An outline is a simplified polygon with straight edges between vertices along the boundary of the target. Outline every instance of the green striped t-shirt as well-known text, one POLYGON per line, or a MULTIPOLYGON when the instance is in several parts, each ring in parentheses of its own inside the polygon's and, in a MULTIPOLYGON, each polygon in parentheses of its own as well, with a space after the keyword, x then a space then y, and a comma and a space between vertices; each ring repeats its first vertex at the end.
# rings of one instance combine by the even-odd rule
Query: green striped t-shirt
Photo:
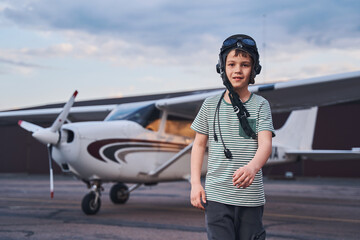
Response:
MULTIPOLYGON (((253 182, 250 186, 244 189, 233 186, 232 179, 233 173, 239 168, 247 164, 254 156, 257 150, 258 146, 257 140, 247 136, 242 129, 237 116, 231 104, 222 99, 220 106, 219 113, 220 123, 216 115, 215 124, 215 131, 218 138, 218 143, 214 139, 214 118, 215 110, 221 95, 217 95, 206 99, 192 124, 191 128, 197 132, 208 135, 208 145, 209 149, 208 160, 208 168, 206 176, 205 188, 207 200, 218 202, 231 205, 252 207, 265 205, 265 198, 262 174, 261 170, 257 173, 253 182), (224 154, 224 149, 221 140, 219 130, 219 123, 221 130, 223 140, 227 148, 231 151, 233 158, 228 160, 224 154)), ((274 132, 270 107, 268 101, 259 95, 251 94, 249 100, 243 103, 250 115, 248 120, 255 133, 266 130, 274 132)))

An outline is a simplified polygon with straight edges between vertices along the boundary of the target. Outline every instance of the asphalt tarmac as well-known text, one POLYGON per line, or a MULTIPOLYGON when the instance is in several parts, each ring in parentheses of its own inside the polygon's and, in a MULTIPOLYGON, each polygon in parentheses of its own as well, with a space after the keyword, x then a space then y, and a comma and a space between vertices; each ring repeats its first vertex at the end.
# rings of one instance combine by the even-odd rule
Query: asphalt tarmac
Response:
MULTIPOLYGON (((191 207, 189 200, 190 186, 188 182, 179 182, 163 183, 150 187, 141 187, 132 193, 128 202, 124 205, 113 205, 108 196, 111 184, 104 184, 105 190, 102 196, 102 206, 98 214, 93 216, 86 216, 81 209, 81 202, 84 195, 88 193, 85 184, 70 177, 59 175, 55 176, 55 198, 50 200, 48 176, 34 175, 21 175, 0 174, 0 239, 119 239, 123 240, 166 239, 206 239, 206 232, 203 212, 191 207)), ((342 239, 351 240, 360 239, 360 179, 320 179, 273 180, 265 179, 265 189, 267 197, 267 202, 265 207, 264 220, 268 240, 276 239, 283 240, 325 240, 342 239)))

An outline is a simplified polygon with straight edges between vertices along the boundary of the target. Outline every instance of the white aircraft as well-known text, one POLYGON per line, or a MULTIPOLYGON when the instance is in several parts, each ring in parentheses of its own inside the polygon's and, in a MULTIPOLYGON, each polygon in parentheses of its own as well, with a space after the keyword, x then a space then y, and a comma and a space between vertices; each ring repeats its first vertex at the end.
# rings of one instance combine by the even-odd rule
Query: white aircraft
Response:
MULTIPOLYGON (((52 161, 56 162, 61 168, 63 172, 70 173, 86 183, 91 190, 82 200, 82 210, 87 214, 95 214, 100 210, 102 185, 105 182, 117 182, 110 190, 110 197, 113 203, 122 204, 128 200, 130 193, 143 184, 150 185, 167 181, 188 180, 190 175, 190 151, 194 137, 194 132, 190 129, 190 125, 205 98, 222 92, 224 90, 214 90, 186 96, 173 98, 113 105, 86 107, 72 107, 77 94, 77 90, 62 109, 47 109, 0 112, 0 119, 12 117, 39 117, 51 114, 60 113, 52 125, 47 129, 25 121, 18 121, 21 127, 31 132, 33 137, 48 146, 50 170, 50 191, 53 198, 53 184, 52 161), (68 120, 69 114, 74 117, 78 115, 106 112, 112 109, 104 121, 92 121, 72 123, 68 120), (129 189, 124 183, 134 183, 129 189)), ((301 157, 309 157, 313 159, 360 159, 360 148, 349 150, 311 150, 317 114, 317 106, 322 106, 360 99, 360 72, 354 72, 345 74, 310 79, 251 86, 250 90, 268 99, 274 112, 294 110, 290 115, 284 126, 276 132, 276 136, 273 140, 273 153, 266 164, 276 164, 295 161, 301 157)), ((206 174, 206 160, 201 173, 206 174)))

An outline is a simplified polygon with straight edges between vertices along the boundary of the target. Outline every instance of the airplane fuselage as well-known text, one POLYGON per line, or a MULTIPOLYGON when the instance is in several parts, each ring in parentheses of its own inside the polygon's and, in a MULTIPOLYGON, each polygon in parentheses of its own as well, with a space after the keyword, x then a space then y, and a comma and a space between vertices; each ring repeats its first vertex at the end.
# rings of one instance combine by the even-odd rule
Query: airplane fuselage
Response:
MULTIPOLYGON (((103 181, 135 183, 152 183, 166 181, 174 181, 178 180, 189 179, 190 175, 190 151, 184 154, 181 158, 158 175, 152 176, 149 173, 163 164, 169 159, 193 141, 193 138, 163 134, 146 129, 134 122, 125 120, 111 121, 76 123, 65 124, 61 130, 61 139, 59 143, 53 146, 52 157, 57 164, 61 167, 64 172, 70 172, 84 180, 95 180, 99 179, 103 181)), ((271 155, 267 163, 268 165, 282 163, 296 160, 287 158, 285 153, 286 148, 278 145, 274 142, 271 155)), ((202 174, 206 174, 206 160, 205 158, 202 174)))
MULTIPOLYGON (((173 181, 189 178, 190 170, 190 152, 183 155, 180 159, 156 176, 150 176, 149 173, 164 163, 175 154, 192 142, 192 139, 185 137, 163 134, 146 129, 136 123, 131 121, 122 120, 120 121, 98 122, 74 123, 64 125, 62 129, 62 139, 53 149, 52 156, 56 163, 61 167, 63 171, 70 171, 80 178, 87 180, 101 179, 103 181, 113 181, 137 183, 150 183, 162 181, 173 181)), ((206 166, 203 170, 205 174, 206 166)))

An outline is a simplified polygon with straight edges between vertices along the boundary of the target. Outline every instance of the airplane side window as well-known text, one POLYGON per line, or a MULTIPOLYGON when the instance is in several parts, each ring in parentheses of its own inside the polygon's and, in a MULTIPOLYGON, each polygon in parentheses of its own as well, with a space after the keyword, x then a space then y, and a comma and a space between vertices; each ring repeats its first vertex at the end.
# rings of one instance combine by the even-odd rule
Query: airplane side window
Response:
POLYGON ((156 108, 154 104, 151 105, 140 109, 138 111, 130 115, 127 119, 127 120, 134 121, 138 123, 144 127, 145 128, 149 128, 147 129, 155 131, 158 129, 159 125, 160 124, 153 124, 152 123, 153 123, 159 120, 160 118, 160 111, 156 108), (150 126, 148 125, 152 125, 152 128, 148 127, 150 126))
POLYGON ((139 124, 145 128, 147 128, 150 130, 156 131, 160 125, 155 123, 160 119, 160 112, 155 106, 155 104, 149 104, 144 106, 145 105, 134 107, 129 107, 119 108, 119 110, 113 113, 113 114, 106 118, 106 121, 123 120, 127 120, 135 122, 139 124), (152 125, 149 127, 147 126, 152 125))
POLYGON ((152 131, 156 131, 155 132, 159 130, 161 119, 159 118, 157 119, 156 119, 148 124, 145 128, 152 131))
POLYGON ((106 118, 105 121, 109 121, 124 120, 126 119, 133 114, 137 112, 140 107, 136 106, 135 107, 131 106, 130 107, 126 105, 125 106, 121 106, 113 113, 106 118))
POLYGON ((175 135, 184 136, 192 138, 196 137, 195 136, 195 131, 193 131, 190 127, 192 123, 192 120, 187 119, 179 117, 171 116, 169 116, 167 121, 166 124, 165 131, 166 133, 175 135))

